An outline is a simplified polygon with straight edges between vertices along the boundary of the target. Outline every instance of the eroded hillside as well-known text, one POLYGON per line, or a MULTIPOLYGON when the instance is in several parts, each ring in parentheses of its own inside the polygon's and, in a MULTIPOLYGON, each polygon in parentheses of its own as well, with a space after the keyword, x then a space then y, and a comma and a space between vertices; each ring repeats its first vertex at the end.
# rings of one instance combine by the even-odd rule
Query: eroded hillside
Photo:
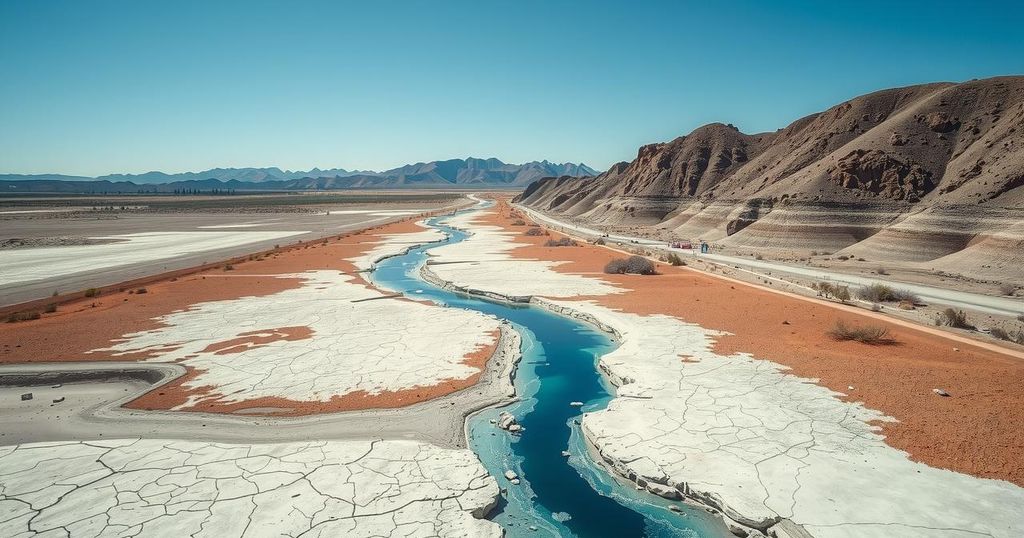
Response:
POLYGON ((1024 260, 1024 106, 1024 77, 1003 77, 955 84, 937 83, 885 90, 851 99, 825 111, 798 120, 778 132, 747 135, 730 125, 708 124, 670 142, 642 146, 633 162, 618 164, 596 178, 548 178, 530 185, 520 198, 525 205, 604 226, 642 226, 661 235, 713 241, 725 247, 790 251, 828 251, 969 273, 980 277, 1024 280, 1019 264, 1024 260))

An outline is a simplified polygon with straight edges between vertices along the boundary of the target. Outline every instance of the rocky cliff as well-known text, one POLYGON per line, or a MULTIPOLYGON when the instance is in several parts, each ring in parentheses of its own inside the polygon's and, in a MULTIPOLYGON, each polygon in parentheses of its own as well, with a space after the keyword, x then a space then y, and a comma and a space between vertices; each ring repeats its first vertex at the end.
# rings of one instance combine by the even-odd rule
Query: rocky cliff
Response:
POLYGON ((775 133, 745 134, 730 125, 710 124, 670 142, 642 146, 633 162, 621 163, 593 179, 547 178, 530 185, 518 200, 537 209, 599 225, 646 227, 663 235, 712 240, 726 246, 769 249, 841 251, 858 256, 870 253, 873 259, 918 262, 937 267, 977 271, 990 277, 1002 276, 1024 259, 1024 110, 1024 77, 1003 77, 959 83, 937 83, 885 90, 858 97, 798 120, 775 133))

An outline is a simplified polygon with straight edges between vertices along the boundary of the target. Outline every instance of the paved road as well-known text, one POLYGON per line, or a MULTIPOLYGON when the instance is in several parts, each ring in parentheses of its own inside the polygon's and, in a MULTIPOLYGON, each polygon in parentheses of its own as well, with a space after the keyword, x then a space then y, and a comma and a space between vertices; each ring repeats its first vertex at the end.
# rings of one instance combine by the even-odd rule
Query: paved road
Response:
MULTIPOLYGON (((861 286, 879 283, 888 285, 913 292, 926 301, 945 305, 999 315, 1017 316, 1024 313, 1024 300, 1006 297, 998 297, 902 282, 884 278, 855 276, 818 268, 804 267, 718 254, 700 254, 693 250, 669 248, 667 242, 627 236, 609 234, 605 237, 611 240, 637 244, 733 266, 737 266, 758 271, 770 271, 774 273, 786 273, 821 280, 827 280, 853 286, 861 286)), ((606 236, 603 232, 561 221, 520 205, 516 204, 517 208, 521 209, 534 220, 589 236, 606 236)))

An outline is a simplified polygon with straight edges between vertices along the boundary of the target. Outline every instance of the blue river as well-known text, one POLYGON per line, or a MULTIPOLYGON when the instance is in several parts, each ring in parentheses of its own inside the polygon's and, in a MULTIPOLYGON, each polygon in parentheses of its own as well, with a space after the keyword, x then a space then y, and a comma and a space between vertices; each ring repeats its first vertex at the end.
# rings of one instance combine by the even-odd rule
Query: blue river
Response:
POLYGON ((490 517, 505 528, 506 536, 653 537, 720 537, 729 535, 720 521, 705 511, 639 491, 629 482, 618 480, 594 463, 587 451, 577 422, 582 412, 602 409, 612 397, 613 389, 595 368, 598 358, 616 347, 608 335, 584 323, 533 306, 491 301, 434 287, 420 278, 418 269, 428 258, 426 251, 440 245, 465 240, 467 233, 442 224, 445 217, 435 217, 427 223, 449 234, 447 240, 415 248, 403 255, 382 260, 370 276, 375 284, 419 300, 429 300, 445 306, 476 311, 510 321, 523 338, 523 356, 514 380, 519 400, 499 409, 487 409, 470 417, 468 443, 505 492, 501 504, 490 517), (523 435, 513 435, 491 424, 501 411, 510 411, 525 428, 523 435), (511 469, 523 480, 520 485, 511 485, 502 474, 511 469), (569 406, 572 401, 585 402, 582 408, 569 406), (672 504, 680 511, 669 511, 672 504))

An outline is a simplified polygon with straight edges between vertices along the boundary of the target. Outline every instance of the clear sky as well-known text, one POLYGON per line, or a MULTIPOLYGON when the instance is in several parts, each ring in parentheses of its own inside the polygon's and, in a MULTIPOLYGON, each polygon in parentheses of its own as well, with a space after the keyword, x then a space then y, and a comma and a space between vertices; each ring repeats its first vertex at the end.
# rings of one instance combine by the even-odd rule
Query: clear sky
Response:
POLYGON ((63 173, 89 175, 156 170, 175 172, 223 166, 333 167, 383 169, 410 162, 468 156, 497 157, 507 162, 541 160, 584 162, 598 168, 633 158, 639 144, 671 139, 712 120, 733 123, 745 132, 773 131, 800 117, 862 93, 893 86, 1024 73, 1024 2, 868 1, 663 1, 352 1, 91 1, 1 0, 0 5, 0 173, 63 173))

